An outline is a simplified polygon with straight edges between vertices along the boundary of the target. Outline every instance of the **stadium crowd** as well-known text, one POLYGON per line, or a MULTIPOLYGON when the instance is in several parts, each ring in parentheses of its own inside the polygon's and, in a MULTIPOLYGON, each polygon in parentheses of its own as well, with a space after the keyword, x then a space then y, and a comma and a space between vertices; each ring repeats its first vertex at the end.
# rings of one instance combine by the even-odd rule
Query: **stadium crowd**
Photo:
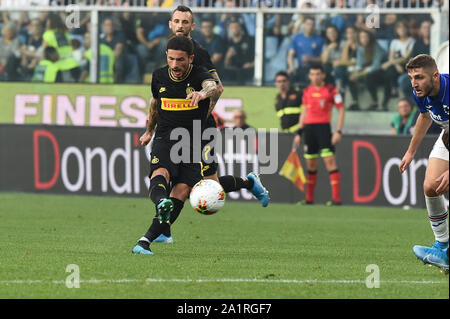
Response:
MULTIPOLYGON (((350 110, 379 110, 396 109, 392 98, 399 97, 410 98, 411 87, 404 66, 410 57, 420 53, 430 53, 430 30, 433 22, 429 14, 381 14, 372 26, 366 24, 366 14, 327 14, 269 14, 265 15, 264 85, 273 85, 276 72, 286 70, 295 86, 303 87, 308 84, 307 71, 314 62, 323 64, 327 74, 326 82, 334 84, 344 97, 349 92, 345 105, 350 110), (370 97, 361 102, 361 94, 365 89, 370 97), (378 92, 383 93, 380 101, 378 92)), ((91 56, 90 39, 90 12, 81 12, 78 28, 68 28, 64 23, 67 13, 26 12, 0 11, 1 38, 0 43, 0 81, 88 82, 91 56), (46 76, 46 69, 52 70, 46 76)), ((99 24, 99 83, 149 83, 152 71, 165 63, 165 46, 170 33, 168 22, 171 13, 160 12, 146 13, 118 12, 108 13, 101 12, 99 24)), ((225 85, 243 85, 252 84, 255 64, 255 13, 196 13, 196 28, 192 35, 209 53, 225 85)), ((215 7, 256 6, 262 5, 279 7, 290 6, 303 8, 346 7, 361 7, 371 3, 395 6, 403 6, 406 2, 398 0, 389 1, 343 0, 256 1, 216 0, 189 1, 163 0, 144 1, 121 0, 113 1, 87 1, 29 0, 27 2, 54 5, 64 5, 75 3, 127 6, 138 5, 172 7, 181 3, 196 6, 206 5, 215 7)), ((407 0, 408 7, 427 6, 440 1, 419 0, 407 0)), ((0 10, 5 4, 8 0, 0 0, 0 10)))

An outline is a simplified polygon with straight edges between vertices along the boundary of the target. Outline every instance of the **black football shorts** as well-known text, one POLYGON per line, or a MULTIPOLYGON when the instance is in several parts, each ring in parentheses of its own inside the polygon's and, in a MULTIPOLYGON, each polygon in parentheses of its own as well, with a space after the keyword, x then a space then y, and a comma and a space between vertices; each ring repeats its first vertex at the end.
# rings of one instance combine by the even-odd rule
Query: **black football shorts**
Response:
POLYGON ((304 126, 303 134, 304 148, 304 155, 305 159, 309 159, 321 157, 325 157, 334 155, 335 151, 335 147, 331 143, 331 136, 332 138, 331 128, 330 124, 308 124, 304 126))
POLYGON ((171 141, 162 137, 155 137, 151 148, 150 171, 149 177, 151 177, 153 171, 162 167, 168 170, 170 176, 170 180, 173 185, 180 183, 184 183, 191 187, 193 186, 202 179, 201 168, 201 163, 173 163, 170 157, 170 152, 172 144, 171 141))

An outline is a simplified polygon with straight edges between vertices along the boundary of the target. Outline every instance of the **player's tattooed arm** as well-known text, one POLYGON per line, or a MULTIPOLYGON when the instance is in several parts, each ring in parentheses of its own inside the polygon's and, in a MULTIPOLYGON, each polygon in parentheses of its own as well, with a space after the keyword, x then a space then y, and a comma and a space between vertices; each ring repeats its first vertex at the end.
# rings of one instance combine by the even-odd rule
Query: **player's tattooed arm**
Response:
POLYGON ((157 101, 154 97, 151 101, 150 106, 150 111, 148 116, 147 129, 147 130, 151 132, 154 131, 154 130, 156 126, 156 121, 158 113, 157 110, 157 101))
POLYGON ((195 91, 187 95, 186 99, 191 99, 191 104, 189 105, 193 106, 198 105, 199 102, 208 98, 210 98, 217 95, 217 85, 216 83, 213 79, 209 79, 202 82, 202 90, 197 92, 195 91))
POLYGON ((215 72, 211 72, 211 76, 213 77, 216 82, 217 86, 217 89, 216 94, 210 97, 210 105, 207 116, 209 116, 214 109, 215 106, 217 102, 224 90, 223 84, 222 83, 217 73, 218 72, 213 71, 215 72))
POLYGON ((146 146, 150 141, 154 132, 155 126, 156 128, 157 110, 157 100, 153 98, 150 103, 150 108, 148 116, 146 120, 146 130, 144 134, 140 137, 140 141, 142 146, 146 146))

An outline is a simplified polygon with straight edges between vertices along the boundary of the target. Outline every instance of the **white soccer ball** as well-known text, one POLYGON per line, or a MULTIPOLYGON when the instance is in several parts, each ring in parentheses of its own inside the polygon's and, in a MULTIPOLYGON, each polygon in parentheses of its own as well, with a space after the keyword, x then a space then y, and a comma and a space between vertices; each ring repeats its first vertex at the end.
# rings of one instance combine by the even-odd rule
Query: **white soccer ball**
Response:
POLYGON ((193 208, 198 212, 202 214, 209 215, 213 214, 220 210, 223 206, 225 202, 226 195, 221 185, 213 180, 208 179, 206 180, 202 180, 195 184, 191 191, 190 196, 190 203, 193 208))

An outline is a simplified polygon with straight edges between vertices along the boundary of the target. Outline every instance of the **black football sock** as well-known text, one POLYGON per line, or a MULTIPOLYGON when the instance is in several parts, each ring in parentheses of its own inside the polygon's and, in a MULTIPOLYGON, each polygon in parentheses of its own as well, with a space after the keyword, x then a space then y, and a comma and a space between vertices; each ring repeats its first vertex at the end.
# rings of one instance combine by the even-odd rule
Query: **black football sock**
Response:
MULTIPOLYGON (((184 202, 176 198, 172 197, 170 197, 174 205, 174 208, 172 212, 171 213, 170 220, 169 220, 171 225, 174 223, 180 214, 184 206, 184 202)), ((169 230, 170 232, 170 229, 169 230)))
POLYGON ((153 202, 157 205, 161 199, 166 198, 168 197, 167 192, 168 194, 168 186, 165 178, 161 175, 157 175, 150 180, 149 192, 149 196, 153 202))
POLYGON ((254 181, 245 177, 237 177, 230 175, 226 175, 228 176, 223 176, 219 177, 219 181, 222 187, 226 193, 227 193, 239 190, 244 188, 246 189, 250 189, 254 186, 254 181))
MULTIPOLYGON (((154 227, 152 230, 155 230, 161 233, 165 236, 167 237, 171 237, 171 230, 169 226, 175 222, 181 212, 181 211, 184 206, 184 202, 172 197, 170 197, 174 205, 174 208, 170 216, 170 225, 168 223, 161 223, 158 227, 154 227)), ((152 242, 157 236, 158 238, 159 234, 155 237, 154 238, 151 234, 151 227, 150 228, 145 236, 146 237, 150 240, 151 237, 152 239, 153 237, 152 242)), ((155 223, 155 220, 152 222, 155 223)))
POLYGON ((153 220, 151 225, 144 236, 144 237, 148 239, 150 243, 154 241, 162 232, 163 234, 164 229, 169 226, 167 223, 160 223, 160 222, 156 216, 153 220))

